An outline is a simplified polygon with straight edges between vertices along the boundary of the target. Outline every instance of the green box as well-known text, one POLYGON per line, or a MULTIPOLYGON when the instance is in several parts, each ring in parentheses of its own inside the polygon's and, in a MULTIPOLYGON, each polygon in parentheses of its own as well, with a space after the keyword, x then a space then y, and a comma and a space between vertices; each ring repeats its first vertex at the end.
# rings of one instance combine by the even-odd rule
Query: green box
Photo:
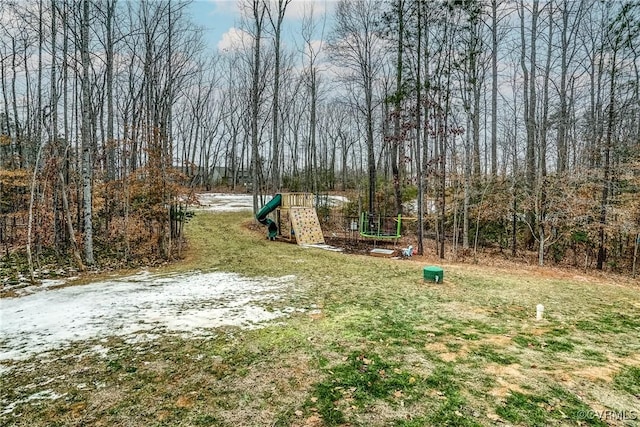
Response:
POLYGON ((442 282, 444 278, 444 273, 442 268, 434 266, 428 266, 423 268, 423 276, 425 281, 428 281, 438 283, 442 282))

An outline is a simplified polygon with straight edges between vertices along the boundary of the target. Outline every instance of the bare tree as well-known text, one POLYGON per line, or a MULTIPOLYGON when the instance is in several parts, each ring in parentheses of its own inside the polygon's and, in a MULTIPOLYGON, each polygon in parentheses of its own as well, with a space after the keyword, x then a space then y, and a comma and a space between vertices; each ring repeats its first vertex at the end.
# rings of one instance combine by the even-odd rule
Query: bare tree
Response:
POLYGON ((635 13, 638 9, 638 4, 629 2, 624 4, 608 25, 607 31, 606 44, 602 49, 610 55, 609 84, 609 97, 607 109, 607 127, 603 150, 604 163, 603 168, 603 176, 602 195, 600 207, 600 223, 598 235, 598 244, 597 269, 602 270, 606 258, 605 239, 605 226, 607 222, 607 213, 612 184, 611 179, 611 170, 612 166, 611 157, 614 141, 614 129, 616 118, 616 105, 618 93, 618 85, 617 80, 620 67, 618 63, 620 54, 634 45, 635 41, 640 37, 639 23, 640 21, 635 13))
POLYGON ((90 0, 83 0, 82 6, 80 46, 81 46, 81 63, 82 77, 81 81, 82 95, 82 124, 81 128, 82 138, 82 173, 84 229, 84 247, 85 263, 92 266, 95 262, 93 248, 93 216, 92 202, 93 190, 92 183, 93 167, 92 158, 94 143, 91 127, 93 119, 91 106, 90 79, 89 75, 91 64, 90 62, 89 51, 90 0))
POLYGON ((269 2, 266 10, 271 24, 274 31, 274 83, 273 94, 272 117, 272 165, 271 184, 274 191, 279 190, 281 181, 279 165, 280 151, 279 122, 280 78, 281 80, 281 39, 282 25, 285 15, 287 6, 290 4, 291 0, 275 0, 275 7, 271 7, 273 3, 269 2))
POLYGON ((320 45, 316 45, 313 38, 319 24, 314 18, 314 12, 313 5, 306 10, 302 24, 302 36, 304 43, 303 51, 304 63, 303 79, 307 87, 310 99, 309 112, 309 157, 307 171, 308 181, 313 192, 318 192, 318 183, 319 177, 317 161, 317 122, 320 76, 320 71, 318 63, 318 59, 323 47, 322 43, 324 35, 324 30, 325 20, 322 21, 320 45))
POLYGON ((416 60, 415 73, 416 77, 415 82, 416 99, 415 108, 415 115, 416 129, 415 136, 416 178, 418 190, 417 193, 417 214, 418 218, 417 225, 417 235, 418 255, 424 255, 424 203, 425 181, 423 165, 421 165, 421 159, 424 157, 422 152, 427 150, 423 148, 421 139, 422 131, 422 68, 421 62, 423 29, 422 28, 422 2, 417 2, 416 11, 417 32, 416 33, 416 60))
POLYGON ((253 59, 251 63, 251 69, 250 118, 251 128, 250 133, 251 139, 252 161, 253 207, 254 213, 258 213, 259 177, 259 172, 261 168, 261 164, 259 150, 259 110, 261 98, 260 82, 261 72, 261 43, 262 33, 264 29, 264 19, 266 11, 266 4, 261 0, 252 0, 248 6, 251 19, 253 42, 253 59))
POLYGON ((332 58, 352 72, 352 77, 360 88, 364 99, 359 108, 365 117, 369 190, 369 198, 368 213, 373 216, 376 190, 376 162, 374 144, 374 115, 375 103, 373 89, 374 83, 381 69, 383 60, 382 51, 382 42, 378 35, 377 24, 380 18, 380 10, 376 2, 371 0, 340 0, 336 8, 335 25, 329 42, 329 46, 332 58))

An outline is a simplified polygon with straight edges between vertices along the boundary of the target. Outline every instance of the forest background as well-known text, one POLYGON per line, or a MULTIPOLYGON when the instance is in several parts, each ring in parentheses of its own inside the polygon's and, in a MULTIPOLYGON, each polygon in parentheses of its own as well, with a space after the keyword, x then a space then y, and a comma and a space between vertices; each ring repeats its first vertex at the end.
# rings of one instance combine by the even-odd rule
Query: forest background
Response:
POLYGON ((233 46, 215 51, 207 48, 203 29, 194 23, 187 1, 37 0, 0 2, 0 239, 4 277, 29 272, 32 281, 42 265, 77 270, 158 263, 181 256, 181 231, 195 192, 220 188, 253 192, 255 211, 264 195, 280 191, 343 192, 351 195, 350 214, 412 215, 419 253, 430 240, 442 258, 481 247, 499 249, 501 256, 516 257, 519 252, 536 251, 538 263, 553 262, 636 275, 640 234, 640 5, 636 2, 605 2, 597 0, 501 1, 340 0, 326 13, 313 13, 313 2, 306 3, 294 39, 283 41, 283 24, 297 0, 241 0, 242 17, 233 46))

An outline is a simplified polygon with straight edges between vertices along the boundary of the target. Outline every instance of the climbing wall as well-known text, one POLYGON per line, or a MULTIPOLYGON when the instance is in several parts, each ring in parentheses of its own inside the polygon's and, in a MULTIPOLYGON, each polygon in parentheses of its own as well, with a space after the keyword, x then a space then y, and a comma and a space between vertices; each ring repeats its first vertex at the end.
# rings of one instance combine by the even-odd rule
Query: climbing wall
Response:
POLYGON ((292 227, 298 244, 312 244, 325 243, 322 231, 319 222, 315 208, 297 207, 292 207, 290 210, 290 218, 292 227))

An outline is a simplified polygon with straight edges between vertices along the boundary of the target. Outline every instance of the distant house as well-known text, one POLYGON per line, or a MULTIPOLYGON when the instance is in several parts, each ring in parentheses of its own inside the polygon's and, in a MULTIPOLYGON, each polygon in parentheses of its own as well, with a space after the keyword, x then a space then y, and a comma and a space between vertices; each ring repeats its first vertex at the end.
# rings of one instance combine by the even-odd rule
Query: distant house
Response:
MULTIPOLYGON (((211 169, 210 172, 209 177, 212 183, 217 184, 225 184, 233 188, 234 185, 234 174, 231 168, 216 166, 211 169)), ((252 176, 248 170, 243 169, 235 170, 235 186, 239 186, 250 187, 252 183, 252 176)))

